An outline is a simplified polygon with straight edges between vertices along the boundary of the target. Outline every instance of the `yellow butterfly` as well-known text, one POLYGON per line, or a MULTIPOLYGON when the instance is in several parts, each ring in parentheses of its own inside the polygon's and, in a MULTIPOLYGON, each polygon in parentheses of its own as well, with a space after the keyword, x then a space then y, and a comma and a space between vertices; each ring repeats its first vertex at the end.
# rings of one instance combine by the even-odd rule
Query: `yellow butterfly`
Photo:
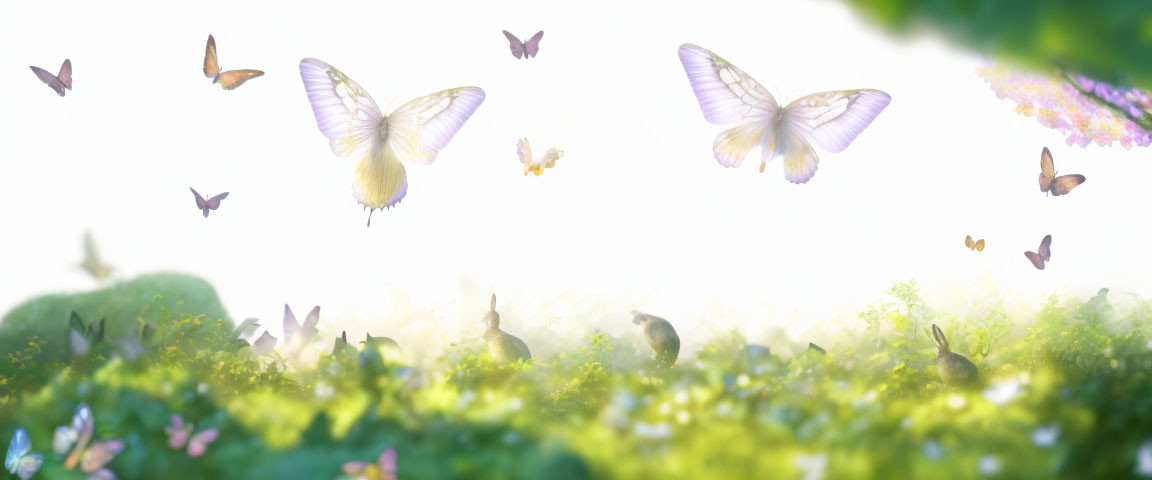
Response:
POLYGON ((972 237, 968 235, 965 240, 965 246, 971 250, 983 251, 985 244, 985 240, 981 239, 975 242, 972 237))
POLYGON ((564 155, 564 151, 551 148, 539 159, 534 159, 529 145, 528 138, 520 139, 517 145, 517 151, 520 161, 524 166, 524 176, 531 172, 538 176, 542 174, 544 169, 553 167, 558 159, 564 155))

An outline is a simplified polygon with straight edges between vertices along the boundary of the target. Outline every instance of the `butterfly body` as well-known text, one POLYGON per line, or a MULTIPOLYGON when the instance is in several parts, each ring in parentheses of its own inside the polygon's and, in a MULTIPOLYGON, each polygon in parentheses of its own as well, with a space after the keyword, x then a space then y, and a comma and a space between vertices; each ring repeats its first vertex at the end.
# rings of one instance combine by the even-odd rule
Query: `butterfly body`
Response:
POLYGON ((211 210, 216 210, 220 207, 220 202, 230 194, 225 192, 210 198, 206 200, 205 198, 196 191, 190 187, 190 189, 195 197, 197 208, 202 210, 203 216, 207 218, 211 210))
POLYGON ((734 65, 710 51, 692 44, 682 44, 679 49, 679 56, 706 121, 718 125, 737 124, 717 135, 713 147, 714 156, 721 165, 728 168, 739 167, 752 148, 760 148, 762 157, 760 168, 761 173, 770 159, 782 157, 785 177, 791 183, 806 183, 816 174, 818 159, 812 143, 832 153, 843 151, 875 118, 891 101, 891 96, 879 90, 865 89, 822 92, 803 97, 781 107, 772 95, 754 79, 734 65))
POLYGON ((1056 196, 1068 194, 1074 188, 1085 182, 1086 177, 1082 175, 1076 174, 1059 176, 1054 167, 1054 163, 1051 153, 1047 147, 1043 147, 1041 161, 1041 172, 1039 175, 1038 181, 1041 191, 1056 196))
POLYGON ((369 226, 372 212, 394 206, 405 197, 408 185, 405 164, 430 165, 485 99, 485 91, 476 87, 460 87, 441 91, 409 101, 385 116, 365 90, 341 71, 320 60, 307 58, 300 62, 300 73, 319 129, 329 140, 329 146, 336 156, 358 158, 353 185, 353 195, 360 204, 369 210, 369 226))
POLYGON ((70 59, 66 59, 61 66, 58 74, 53 74, 39 67, 33 66, 29 67, 39 79, 55 91, 61 97, 65 97, 65 90, 72 90, 72 67, 70 59))
POLYGON ((544 32, 540 31, 528 39, 523 41, 511 33, 506 30, 501 31, 508 40, 510 44, 510 49, 513 56, 518 59, 534 58, 537 54, 539 49, 539 43, 541 40, 544 32))
POLYGON ((1050 260, 1051 254, 1050 246, 1052 241, 1052 235, 1046 235, 1042 240, 1037 252, 1025 251, 1025 255, 1033 265, 1033 266, 1039 270, 1044 270, 1047 262, 1050 260))
POLYGON ((250 79, 264 75, 263 71, 251 69, 243 69, 227 71, 221 71, 217 58, 216 45, 213 36, 209 35, 206 47, 203 69, 204 76, 213 79, 213 84, 220 84, 224 90, 232 90, 237 88, 250 79))

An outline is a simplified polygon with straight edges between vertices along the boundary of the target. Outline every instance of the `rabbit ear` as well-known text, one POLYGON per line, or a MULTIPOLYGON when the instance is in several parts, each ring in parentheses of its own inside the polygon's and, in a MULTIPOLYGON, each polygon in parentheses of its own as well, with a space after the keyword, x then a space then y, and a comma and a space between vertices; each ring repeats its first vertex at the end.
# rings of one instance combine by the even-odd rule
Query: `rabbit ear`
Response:
POLYGON ((495 311, 496 301, 496 295, 493 293, 491 297, 490 304, 490 311, 495 311))
POLYGON ((932 327, 932 331, 934 340, 939 350, 944 351, 948 351, 949 347, 948 341, 942 331, 937 325, 933 324, 932 327))

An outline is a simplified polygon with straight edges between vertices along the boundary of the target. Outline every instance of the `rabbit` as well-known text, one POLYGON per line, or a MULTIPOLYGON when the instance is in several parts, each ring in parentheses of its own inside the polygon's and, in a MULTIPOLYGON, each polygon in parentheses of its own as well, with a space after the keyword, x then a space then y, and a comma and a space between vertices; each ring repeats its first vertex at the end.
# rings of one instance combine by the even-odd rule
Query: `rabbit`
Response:
POLYGON ((665 319, 644 313, 633 309, 633 323, 637 325, 644 324, 644 334, 648 343, 655 351, 657 364, 666 367, 670 367, 674 365, 680 349, 680 340, 673 326, 665 319))
POLYGON ((967 358, 950 350, 948 341, 939 327, 933 323, 932 328, 933 339, 938 349, 936 364, 937 370, 943 380, 947 383, 955 385, 966 385, 974 383, 978 380, 978 368, 967 358))
POLYGON ((500 315, 495 311, 496 301, 496 296, 492 293, 490 304, 490 311, 483 317, 482 321, 487 327, 482 337, 487 343, 491 356, 500 364, 513 363, 519 360, 528 360, 532 358, 529 348, 523 340, 500 329, 500 315))

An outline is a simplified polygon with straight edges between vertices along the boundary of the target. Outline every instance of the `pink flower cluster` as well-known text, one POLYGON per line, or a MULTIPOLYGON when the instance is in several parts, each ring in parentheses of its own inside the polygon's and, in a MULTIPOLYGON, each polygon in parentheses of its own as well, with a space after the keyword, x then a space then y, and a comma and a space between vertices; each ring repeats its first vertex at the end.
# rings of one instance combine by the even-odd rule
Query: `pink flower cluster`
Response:
POLYGON ((1120 88, 1076 74, 1066 76, 1034 74, 1012 70, 990 63, 977 69, 977 74, 987 82, 999 98, 1012 100, 1017 104, 1016 111, 1025 116, 1035 116, 1042 125, 1068 134, 1066 144, 1084 147, 1093 142, 1101 146, 1109 146, 1118 141, 1125 149, 1152 144, 1152 133, 1148 127, 1152 124, 1152 103, 1147 92, 1134 88, 1120 88))

